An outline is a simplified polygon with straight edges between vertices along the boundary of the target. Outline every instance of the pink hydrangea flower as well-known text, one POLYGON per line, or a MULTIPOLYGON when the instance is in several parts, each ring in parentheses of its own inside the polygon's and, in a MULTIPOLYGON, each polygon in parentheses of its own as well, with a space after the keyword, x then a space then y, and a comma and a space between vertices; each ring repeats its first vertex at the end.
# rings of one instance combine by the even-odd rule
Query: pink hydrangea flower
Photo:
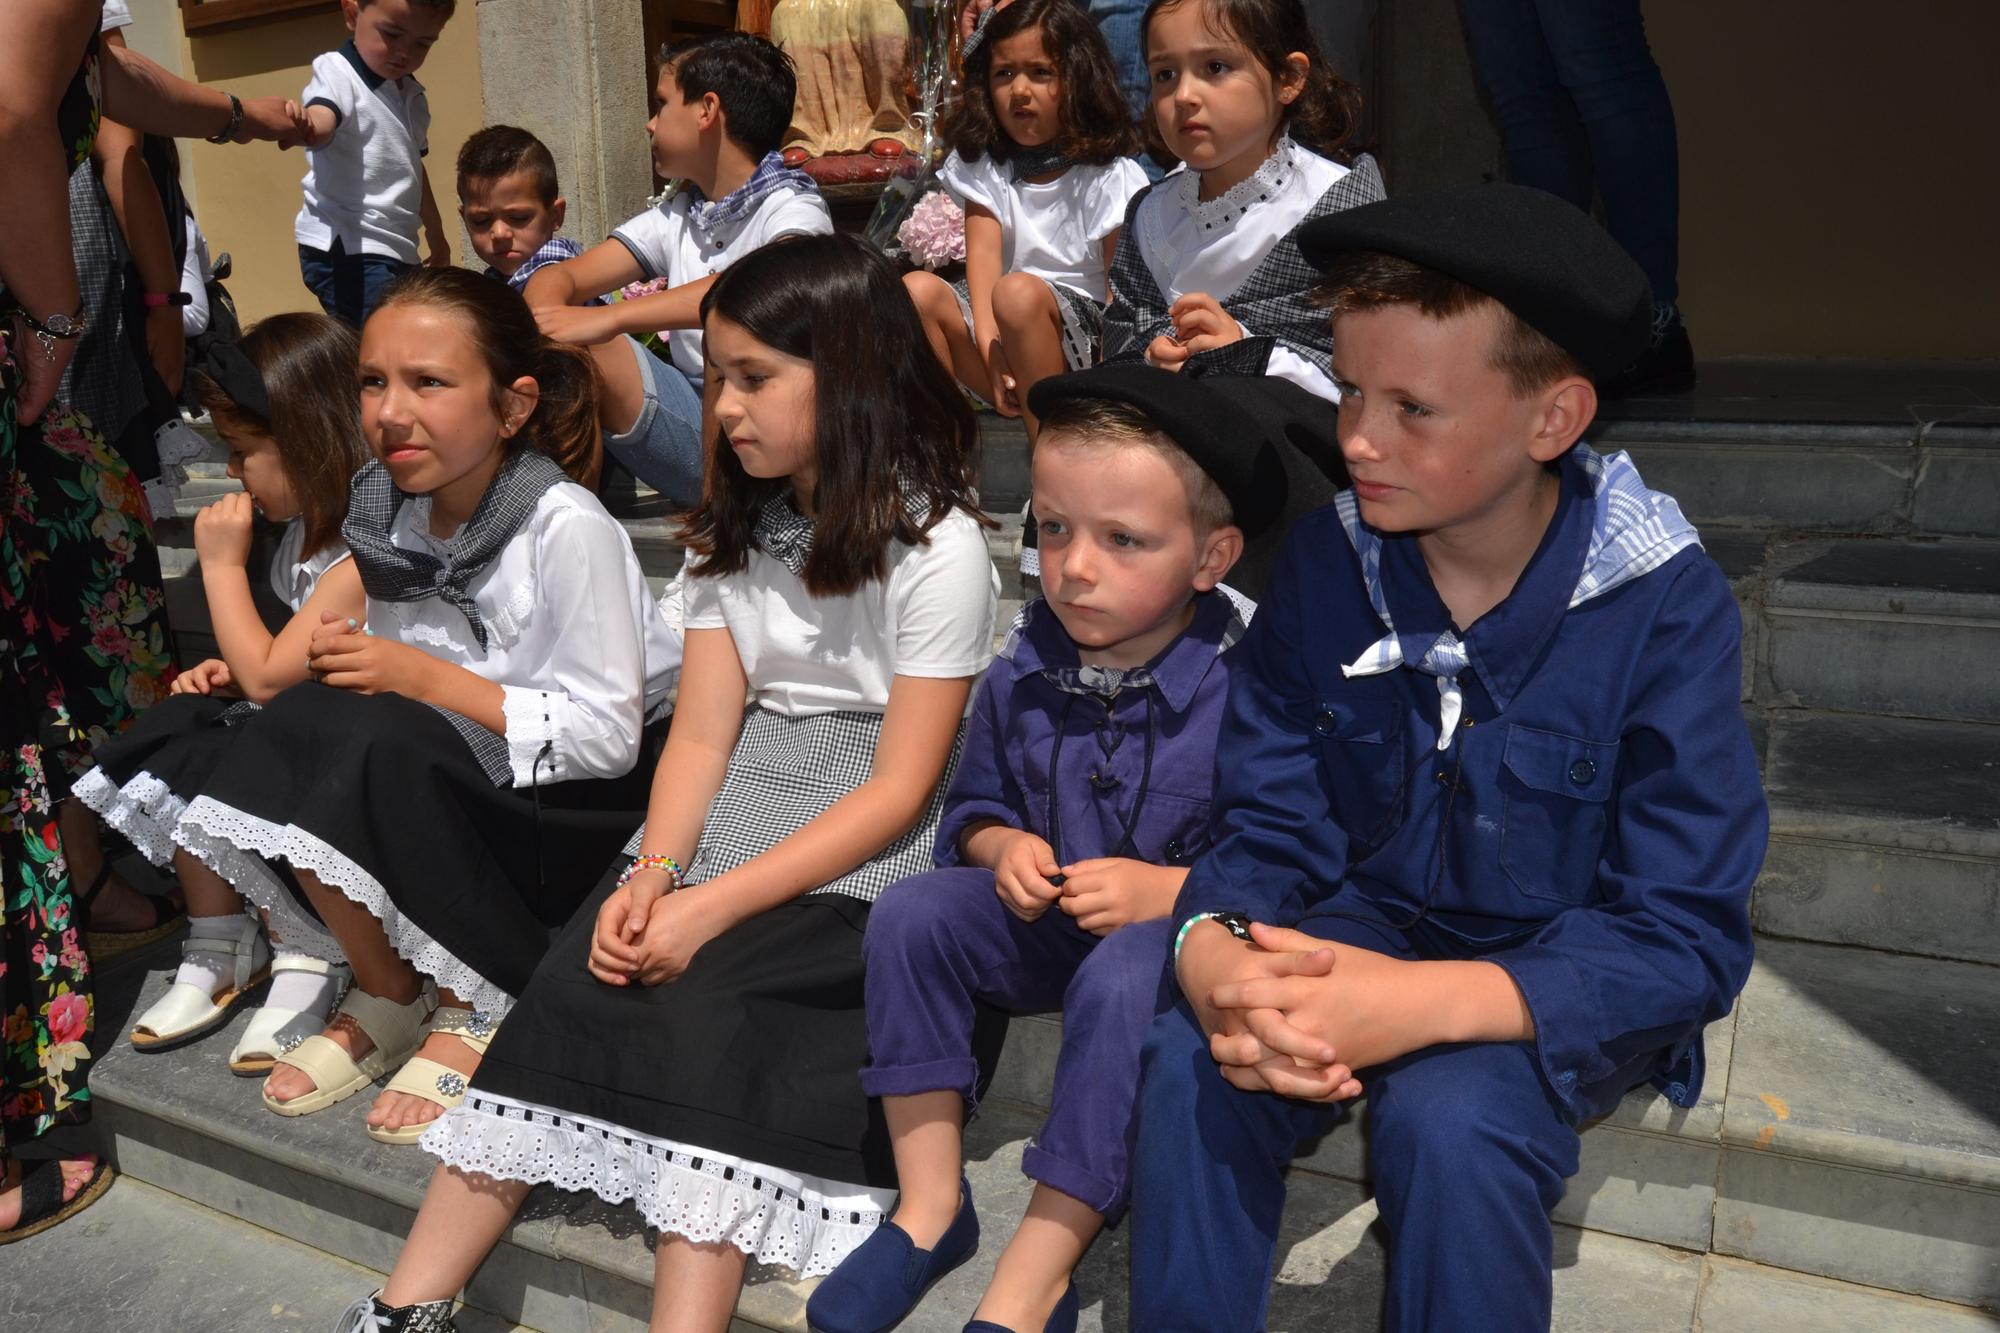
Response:
POLYGON ((898 230, 897 236, 911 259, 931 271, 965 258, 964 212, 945 191, 930 191, 919 200, 898 230))

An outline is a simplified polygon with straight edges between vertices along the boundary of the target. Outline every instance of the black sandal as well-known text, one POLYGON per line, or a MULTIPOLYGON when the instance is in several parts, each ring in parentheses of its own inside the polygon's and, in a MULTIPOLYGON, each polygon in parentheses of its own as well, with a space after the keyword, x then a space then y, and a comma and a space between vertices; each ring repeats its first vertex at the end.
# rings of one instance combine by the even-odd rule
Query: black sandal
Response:
POLYGON ((20 1183, 22 1212, 19 1221, 12 1227, 0 1231, 0 1246, 33 1236, 58 1224, 91 1205, 109 1189, 114 1175, 109 1162, 98 1158, 91 1174, 70 1199, 64 1201, 64 1181, 60 1163, 52 1160, 23 1163, 20 1183))
POLYGON ((152 915, 151 923, 129 929, 95 928, 91 922, 91 907, 115 872, 110 856, 102 859, 99 871, 87 889, 75 899, 74 917, 87 932, 86 947, 93 954, 109 956, 148 944, 169 934, 182 925, 185 919, 185 911, 173 903, 170 898, 133 892, 148 908, 152 915))

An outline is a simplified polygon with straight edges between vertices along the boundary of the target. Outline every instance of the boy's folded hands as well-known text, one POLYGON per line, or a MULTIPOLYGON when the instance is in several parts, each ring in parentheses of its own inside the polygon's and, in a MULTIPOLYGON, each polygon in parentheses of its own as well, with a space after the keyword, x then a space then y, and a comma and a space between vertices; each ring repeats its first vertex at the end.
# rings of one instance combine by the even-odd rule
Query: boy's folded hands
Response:
MULTIPOLYGON (((990 856, 990 865, 995 874, 996 891, 1004 905, 1023 921, 1035 921, 1064 893, 1057 879, 1061 872, 1050 843, 1030 832, 996 826, 982 831, 979 838, 989 844, 979 850, 990 856)), ((968 839, 968 850, 974 860, 984 859, 974 852, 968 839)))
POLYGON ((1079 927, 1101 937, 1134 922, 1168 916, 1188 871, 1183 867, 1158 866, 1131 858, 1109 857, 1086 860, 1062 867, 1061 909, 1073 918, 1079 927))

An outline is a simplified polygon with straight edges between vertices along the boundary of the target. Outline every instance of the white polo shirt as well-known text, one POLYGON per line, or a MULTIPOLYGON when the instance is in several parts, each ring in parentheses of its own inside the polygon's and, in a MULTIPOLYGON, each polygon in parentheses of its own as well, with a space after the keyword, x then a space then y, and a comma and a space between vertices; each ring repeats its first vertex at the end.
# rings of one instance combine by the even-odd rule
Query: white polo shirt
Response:
MULTIPOLYGON (((648 279, 664 277, 670 286, 679 286, 720 272, 743 256, 786 235, 831 233, 834 229, 830 214, 818 191, 785 188, 767 195, 747 218, 705 236, 689 223, 688 212, 693 195, 684 188, 654 208, 613 229, 612 238, 627 247, 648 279)), ((667 343, 673 364, 691 381, 698 384, 704 375, 701 330, 674 330, 667 343)))
POLYGON ((305 105, 329 107, 337 119, 333 135, 323 146, 307 150, 307 170, 302 180, 304 203, 295 221, 295 238, 300 245, 329 251, 337 238, 346 254, 372 254, 417 264, 423 186, 421 157, 427 152, 430 115, 424 89, 412 74, 391 82, 367 68, 351 39, 337 50, 317 56, 303 98, 305 105))

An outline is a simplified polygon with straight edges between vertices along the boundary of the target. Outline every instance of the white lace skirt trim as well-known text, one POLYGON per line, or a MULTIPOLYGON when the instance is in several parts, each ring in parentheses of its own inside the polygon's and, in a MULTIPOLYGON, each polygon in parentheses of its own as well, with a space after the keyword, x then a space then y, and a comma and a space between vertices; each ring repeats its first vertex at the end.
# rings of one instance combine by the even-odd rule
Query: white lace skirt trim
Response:
POLYGON ((72 787, 72 794, 103 818, 155 866, 163 866, 170 861, 175 850, 173 828, 188 805, 161 780, 142 769, 121 787, 114 784, 102 768, 94 768, 72 787))
MULTIPOLYGON (((287 948, 305 945, 308 934, 324 935, 324 929, 296 905, 290 894, 263 863, 263 858, 281 859, 310 872, 377 917, 397 953, 471 1007, 499 1019, 512 1007, 514 998, 446 950, 400 912, 380 883, 336 848, 295 825, 277 825, 202 795, 189 806, 175 830, 175 842, 195 854, 253 903, 271 912, 271 927, 283 937, 287 948)), ((342 959, 337 949, 329 957, 336 962, 342 959)))
POLYGON ((811 1278, 829 1273, 890 1215, 896 1192, 802 1175, 687 1144, 639 1135, 616 1125, 475 1089, 424 1132, 420 1145, 450 1166, 490 1177, 590 1191, 612 1205, 632 1200, 650 1227, 702 1244, 726 1240, 754 1259, 811 1278))

